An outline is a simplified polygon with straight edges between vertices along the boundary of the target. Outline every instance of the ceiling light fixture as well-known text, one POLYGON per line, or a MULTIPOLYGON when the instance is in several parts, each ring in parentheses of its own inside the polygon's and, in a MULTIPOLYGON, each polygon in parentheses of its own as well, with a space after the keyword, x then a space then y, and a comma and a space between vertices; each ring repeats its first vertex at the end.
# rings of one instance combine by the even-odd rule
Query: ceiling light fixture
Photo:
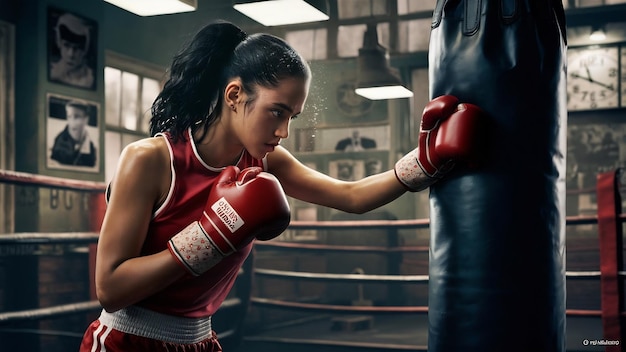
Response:
POLYGON ((355 93, 368 99, 375 100, 403 98, 413 97, 413 93, 402 85, 398 70, 390 66, 386 48, 382 46, 378 43, 378 36, 375 23, 367 24, 367 29, 364 36, 363 43, 363 47, 359 49, 359 54, 357 60, 357 80, 355 93))
POLYGON ((140 16, 151 16, 187 12, 195 11, 197 8, 197 0, 104 0, 104 1, 140 16))
POLYGON ((312 22, 329 20, 327 0, 266 0, 262 1, 256 0, 236 0, 233 5, 236 10, 265 26, 277 26, 312 22))

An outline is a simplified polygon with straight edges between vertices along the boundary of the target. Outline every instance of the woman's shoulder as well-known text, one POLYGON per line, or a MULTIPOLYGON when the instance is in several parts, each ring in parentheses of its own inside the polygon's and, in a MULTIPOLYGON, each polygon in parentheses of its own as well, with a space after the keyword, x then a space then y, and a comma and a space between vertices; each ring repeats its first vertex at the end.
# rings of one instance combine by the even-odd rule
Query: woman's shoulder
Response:
POLYGON ((141 139, 130 143, 123 150, 121 156, 121 161, 133 164, 138 167, 142 167, 142 170, 151 169, 157 167, 169 165, 169 153, 166 139, 162 137, 158 136, 141 139))
POLYGON ((276 175, 282 172, 289 172, 295 168, 293 167, 300 163, 291 152, 282 146, 278 146, 274 151, 268 154, 266 158, 267 168, 269 172, 276 175))
POLYGON ((111 188, 128 196, 137 192, 145 192, 140 195, 150 200, 153 195, 155 203, 163 198, 169 188, 170 177, 169 168, 169 155, 166 141, 160 137, 151 137, 132 142, 126 146, 121 153, 116 172, 111 183, 111 188))

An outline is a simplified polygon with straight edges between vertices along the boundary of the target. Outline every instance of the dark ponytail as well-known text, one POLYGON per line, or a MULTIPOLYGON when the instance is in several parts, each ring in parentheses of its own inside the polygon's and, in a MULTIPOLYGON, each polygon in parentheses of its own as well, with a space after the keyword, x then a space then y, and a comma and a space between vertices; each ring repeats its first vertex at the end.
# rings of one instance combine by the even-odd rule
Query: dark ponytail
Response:
POLYGON ((236 77, 240 78, 244 91, 254 100, 257 85, 269 88, 277 87, 283 78, 292 77, 309 80, 311 73, 308 64, 288 43, 278 37, 268 34, 256 34, 248 36, 236 26, 228 22, 220 21, 206 26, 195 35, 190 44, 175 57, 170 70, 170 77, 152 107, 152 119, 150 125, 150 135, 169 130, 175 137, 180 135, 189 127, 195 130, 203 121, 204 133, 216 121, 221 110, 224 90, 228 80, 236 77))
POLYGON ((221 97, 225 79, 224 70, 228 66, 235 48, 240 42, 246 38, 246 33, 236 26, 228 22, 218 21, 203 27, 193 38, 190 43, 175 56, 169 70, 169 77, 165 84, 163 89, 157 97, 151 108, 152 116, 150 123, 150 134, 154 135, 159 132, 170 131, 175 137, 180 135, 189 128, 206 119, 214 121, 221 108, 221 97))

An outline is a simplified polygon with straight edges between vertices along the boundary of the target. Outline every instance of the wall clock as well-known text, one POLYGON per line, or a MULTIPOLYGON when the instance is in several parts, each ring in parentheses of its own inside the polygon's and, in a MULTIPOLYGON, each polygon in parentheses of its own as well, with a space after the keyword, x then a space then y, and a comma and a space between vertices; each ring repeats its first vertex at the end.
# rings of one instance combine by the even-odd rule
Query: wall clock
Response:
POLYGON ((620 55, 618 46, 610 46, 606 47, 590 47, 569 49, 567 53, 568 58, 567 81, 568 110, 571 111, 616 108, 620 106, 621 100, 619 63, 620 55))
POLYGON ((355 81, 342 82, 337 88, 336 93, 336 100, 340 111, 349 117, 359 117, 364 115, 371 111, 373 107, 373 101, 360 96, 355 93, 356 83, 355 81))

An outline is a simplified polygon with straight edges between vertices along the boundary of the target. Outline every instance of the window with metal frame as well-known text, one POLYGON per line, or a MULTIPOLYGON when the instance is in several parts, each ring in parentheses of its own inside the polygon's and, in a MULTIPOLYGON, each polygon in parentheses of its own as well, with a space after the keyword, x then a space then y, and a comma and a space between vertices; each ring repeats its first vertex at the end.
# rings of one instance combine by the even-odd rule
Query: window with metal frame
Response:
POLYGON ((110 181, 116 169, 120 154, 124 147, 133 142, 149 136, 149 123, 151 115, 150 108, 155 98, 161 90, 165 69, 158 66, 122 56, 108 51, 106 55, 105 78, 105 162, 105 182, 110 181))

